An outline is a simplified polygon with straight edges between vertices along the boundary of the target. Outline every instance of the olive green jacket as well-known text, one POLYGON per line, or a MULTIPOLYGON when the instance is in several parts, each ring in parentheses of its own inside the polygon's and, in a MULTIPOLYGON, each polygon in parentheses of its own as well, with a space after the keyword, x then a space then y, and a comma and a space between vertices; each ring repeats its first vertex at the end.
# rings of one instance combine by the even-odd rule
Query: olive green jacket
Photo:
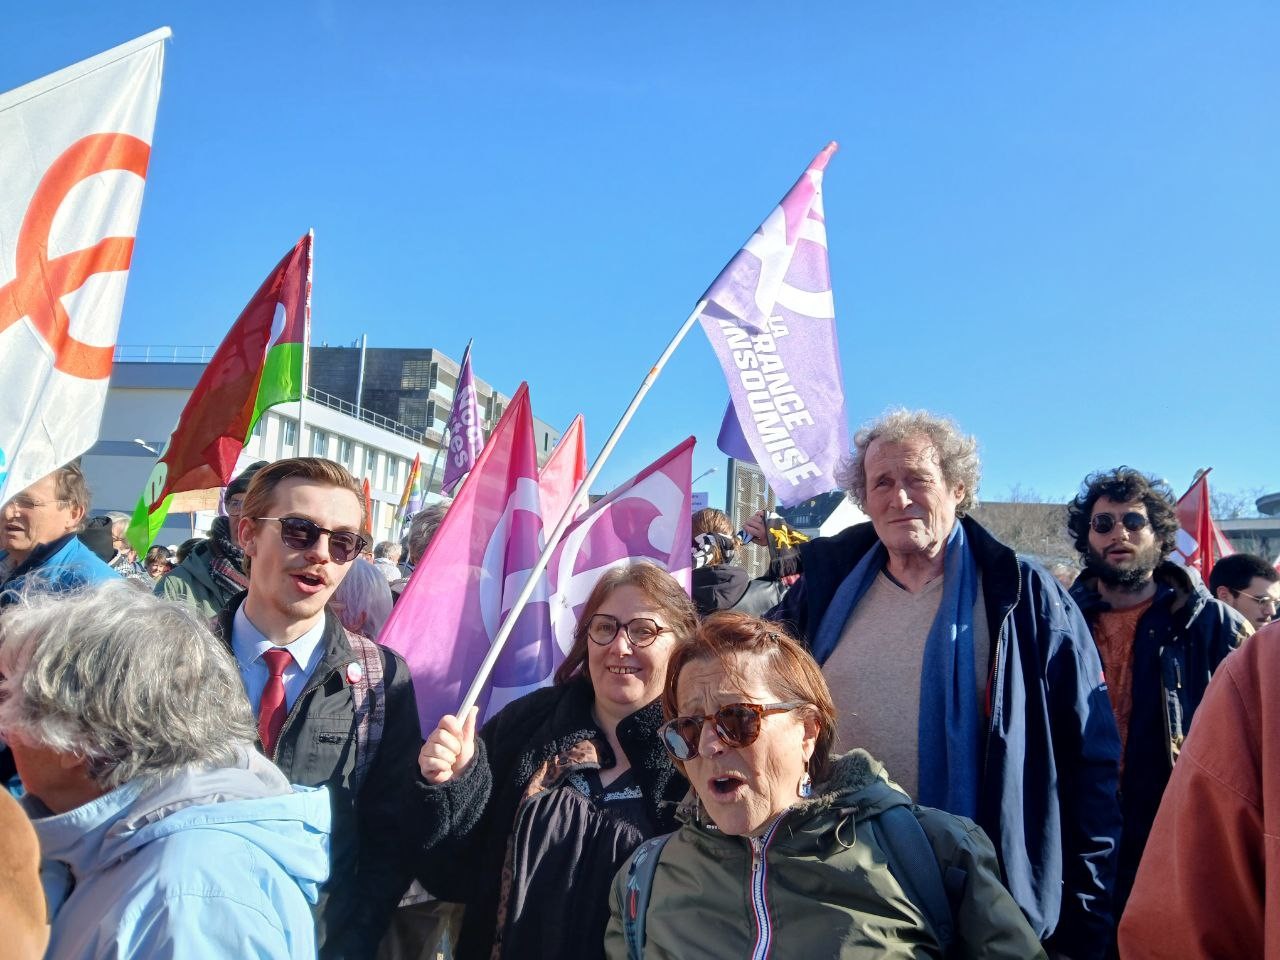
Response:
MULTIPOLYGON (((811 800, 798 802, 759 838, 722 835, 696 805, 661 852, 646 915, 645 960, 710 960, 767 957, 773 960, 942 958, 940 946, 921 910, 908 897, 889 867, 874 822, 879 812, 911 802, 865 751, 857 750, 835 760, 833 774, 811 800)), ((984 832, 973 821, 930 808, 913 808, 942 868, 962 869, 967 877, 955 907, 954 956, 989 960, 1043 958, 1039 942, 1001 881, 994 850, 984 832)), ((622 915, 628 870, 625 865, 613 883, 612 912, 605 943, 608 960, 626 960, 622 915)))

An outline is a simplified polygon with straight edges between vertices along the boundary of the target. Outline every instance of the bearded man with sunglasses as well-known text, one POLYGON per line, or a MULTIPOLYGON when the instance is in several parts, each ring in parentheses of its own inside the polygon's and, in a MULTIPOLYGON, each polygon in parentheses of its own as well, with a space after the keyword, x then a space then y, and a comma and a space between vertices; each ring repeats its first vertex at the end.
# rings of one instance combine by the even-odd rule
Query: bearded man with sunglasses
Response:
POLYGON ((1212 674, 1224 657, 1252 632, 1246 621, 1234 610, 1210 596, 1200 579, 1170 560, 1179 528, 1173 493, 1167 484, 1127 466, 1087 476, 1078 495, 1068 505, 1068 527, 1085 567, 1070 592, 1086 616, 1101 655, 1122 744, 1120 794, 1124 820, 1116 883, 1117 916, 1125 904, 1173 765, 1212 674))
POLYGON ((218 617, 220 631, 235 656, 258 727, 258 746, 294 784, 328 787, 332 810, 330 874, 316 909, 320 958, 372 958, 412 872, 406 855, 416 845, 415 817, 409 816, 421 738, 414 689, 406 666, 399 654, 348 633, 326 604, 364 548, 364 501, 358 484, 342 466, 321 458, 295 458, 266 465, 254 475, 245 494, 238 530, 249 580, 247 591, 234 599, 218 617))

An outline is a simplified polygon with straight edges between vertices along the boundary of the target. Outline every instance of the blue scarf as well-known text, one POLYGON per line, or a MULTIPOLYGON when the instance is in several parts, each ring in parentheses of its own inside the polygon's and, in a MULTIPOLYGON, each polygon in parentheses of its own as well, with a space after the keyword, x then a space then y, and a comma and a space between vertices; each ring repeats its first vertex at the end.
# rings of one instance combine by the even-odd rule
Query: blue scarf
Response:
MULTIPOLYGON (((918 733, 919 785, 917 802, 975 819, 978 809, 980 717, 976 685, 973 610, 977 597, 977 568, 958 519, 945 546, 943 595, 923 653, 918 733)), ((824 663, 836 646, 850 616, 888 560, 884 545, 878 541, 839 585, 819 625, 811 649, 818 663, 824 663)))

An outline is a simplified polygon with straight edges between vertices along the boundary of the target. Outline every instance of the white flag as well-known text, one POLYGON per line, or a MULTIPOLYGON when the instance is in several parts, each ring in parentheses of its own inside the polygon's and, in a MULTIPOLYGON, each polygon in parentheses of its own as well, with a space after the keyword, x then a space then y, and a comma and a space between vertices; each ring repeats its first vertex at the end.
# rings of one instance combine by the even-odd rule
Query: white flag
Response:
POLYGON ((0 96, 0 502, 89 449, 98 437, 147 170, 163 66, 163 42, 171 33, 166 27, 0 96))

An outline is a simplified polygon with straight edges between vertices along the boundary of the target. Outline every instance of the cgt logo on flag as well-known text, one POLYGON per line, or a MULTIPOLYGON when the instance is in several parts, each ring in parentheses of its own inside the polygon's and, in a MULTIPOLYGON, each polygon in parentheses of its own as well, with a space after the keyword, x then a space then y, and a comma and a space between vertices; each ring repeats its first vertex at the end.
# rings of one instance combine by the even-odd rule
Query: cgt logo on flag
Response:
POLYGON ((77 185, 95 175, 116 170, 130 172, 145 181, 150 152, 149 145, 136 137, 120 133, 91 135, 74 143, 53 162, 40 182, 24 216, 17 240, 15 279, 0 288, 0 333, 26 316, 52 352, 55 369, 83 379, 103 379, 110 375, 114 345, 93 345, 77 339, 70 333, 71 319, 61 299, 83 287, 92 275, 129 269, 134 244, 133 236, 110 236, 92 246, 48 259, 48 241, 55 218, 67 197, 77 185))

